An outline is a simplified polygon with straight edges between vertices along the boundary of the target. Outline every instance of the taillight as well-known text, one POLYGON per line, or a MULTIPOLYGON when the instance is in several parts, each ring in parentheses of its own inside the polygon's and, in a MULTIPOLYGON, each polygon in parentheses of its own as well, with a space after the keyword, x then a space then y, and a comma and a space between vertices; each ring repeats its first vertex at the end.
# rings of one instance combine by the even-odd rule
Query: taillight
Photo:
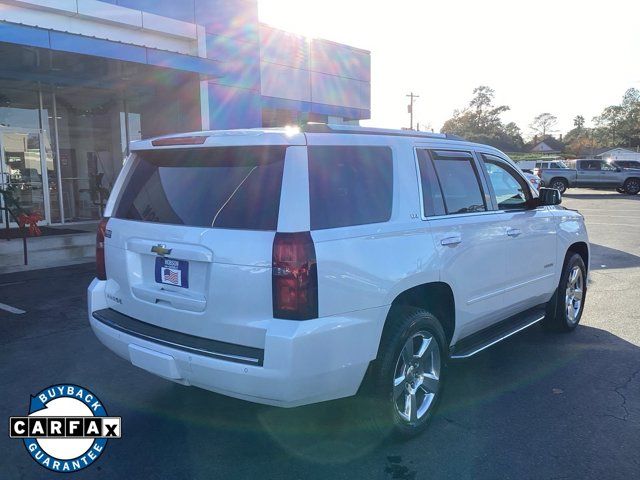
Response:
POLYGON ((100 220, 97 228, 96 241, 96 277, 100 280, 106 280, 105 252, 104 243, 107 229, 106 228, 109 218, 104 218, 100 220))
POLYGON ((274 318, 302 320, 317 318, 318 314, 318 285, 315 249, 310 232, 300 232, 298 233, 276 233, 273 246, 272 269, 272 280, 273 312, 274 318))

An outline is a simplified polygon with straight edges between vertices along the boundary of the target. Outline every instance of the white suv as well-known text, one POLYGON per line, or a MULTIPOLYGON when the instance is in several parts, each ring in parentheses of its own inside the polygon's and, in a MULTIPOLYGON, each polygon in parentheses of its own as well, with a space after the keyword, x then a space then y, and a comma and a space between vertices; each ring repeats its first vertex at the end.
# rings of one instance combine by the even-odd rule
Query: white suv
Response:
POLYGON ((518 168, 499 150, 439 134, 309 124, 301 129, 216 131, 183 134, 136 142, 109 199, 97 239, 98 275, 88 288, 89 321, 101 343, 131 363, 161 377, 254 402, 289 407, 345 397, 362 390, 379 400, 378 423, 410 435, 422 430, 437 404, 448 359, 468 357, 539 321, 556 330, 571 331, 580 321, 586 295, 589 246, 582 215, 561 207, 557 190, 534 190, 518 168))

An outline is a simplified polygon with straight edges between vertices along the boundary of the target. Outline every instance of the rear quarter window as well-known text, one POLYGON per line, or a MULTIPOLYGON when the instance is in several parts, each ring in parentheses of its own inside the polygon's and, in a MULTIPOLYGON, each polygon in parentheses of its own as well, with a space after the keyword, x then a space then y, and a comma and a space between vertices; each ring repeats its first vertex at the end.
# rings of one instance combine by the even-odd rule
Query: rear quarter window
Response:
POLYGON ((187 149, 153 150, 137 152, 134 165, 115 208, 115 217, 128 220, 190 226, 254 230, 276 230, 278 217, 285 152, 286 146, 252 146, 187 149))
POLYGON ((310 219, 312 230, 316 230, 385 222, 391 218, 393 190, 393 161, 392 152, 389 147, 365 146, 308 146, 309 168, 310 219))

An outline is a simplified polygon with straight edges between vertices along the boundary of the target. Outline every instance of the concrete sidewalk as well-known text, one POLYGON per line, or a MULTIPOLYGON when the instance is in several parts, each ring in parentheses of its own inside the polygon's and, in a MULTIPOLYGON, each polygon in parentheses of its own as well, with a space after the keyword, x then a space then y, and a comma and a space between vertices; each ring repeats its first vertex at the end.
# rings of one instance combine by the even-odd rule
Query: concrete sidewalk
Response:
POLYGON ((88 223, 59 226, 52 226, 48 228, 64 230, 72 229, 78 231, 78 233, 32 237, 27 237, 28 265, 24 265, 23 252, 23 240, 19 238, 8 240, 0 238, 0 274, 46 268, 59 267, 87 263, 95 261, 95 234, 97 226, 97 221, 88 223))

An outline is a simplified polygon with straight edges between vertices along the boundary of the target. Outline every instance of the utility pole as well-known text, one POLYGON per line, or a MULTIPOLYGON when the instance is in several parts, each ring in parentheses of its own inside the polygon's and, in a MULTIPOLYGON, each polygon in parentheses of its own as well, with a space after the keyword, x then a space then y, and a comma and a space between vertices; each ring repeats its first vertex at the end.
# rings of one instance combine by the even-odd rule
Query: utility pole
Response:
POLYGON ((412 91, 410 94, 405 96, 410 98, 410 103, 408 106, 408 112, 410 115, 410 125, 409 129, 413 131, 413 111, 414 99, 420 98, 419 97, 419 96, 414 94, 412 91))

